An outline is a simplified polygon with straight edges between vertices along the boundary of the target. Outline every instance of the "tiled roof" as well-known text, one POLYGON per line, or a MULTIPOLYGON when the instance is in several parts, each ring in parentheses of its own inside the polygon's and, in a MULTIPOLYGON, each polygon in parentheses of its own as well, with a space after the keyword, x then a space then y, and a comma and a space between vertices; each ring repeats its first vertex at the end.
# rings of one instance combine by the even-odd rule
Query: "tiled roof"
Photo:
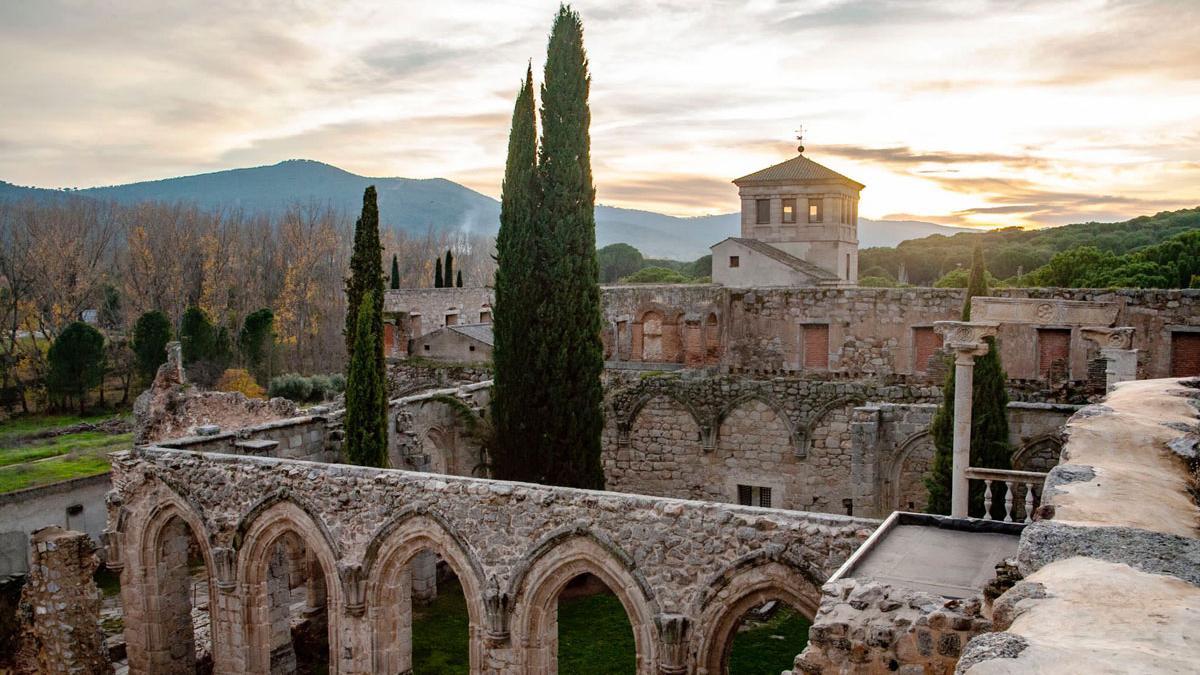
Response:
POLYGON ((755 239, 731 237, 725 241, 733 241, 775 260, 793 269, 816 279, 822 280, 839 281, 839 276, 821 267, 790 254, 767 243, 755 239))
POLYGON ((489 346, 494 346, 494 338, 492 324, 488 323, 479 323, 475 324, 460 324, 447 326, 447 328, 483 343, 489 346))
POLYGON ((744 183, 767 182, 844 182, 861 189, 865 186, 822 165, 800 154, 793 158, 734 180, 734 184, 741 186, 744 183))

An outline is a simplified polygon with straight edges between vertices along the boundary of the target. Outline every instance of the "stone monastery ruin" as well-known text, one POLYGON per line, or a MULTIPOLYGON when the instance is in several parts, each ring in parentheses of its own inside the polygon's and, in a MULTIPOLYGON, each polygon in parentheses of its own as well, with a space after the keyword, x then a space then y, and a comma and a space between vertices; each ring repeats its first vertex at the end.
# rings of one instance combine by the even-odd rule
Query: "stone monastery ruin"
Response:
MULTIPOLYGON (((796 644, 793 673, 965 673, 1190 672, 1200 663, 1200 503, 1199 290, 1008 289, 973 301, 972 323, 961 323, 962 289, 857 288, 857 184, 802 155, 736 181, 742 201, 742 234, 713 245, 713 285, 602 288, 605 356, 604 492, 489 480, 484 475, 477 426, 489 404, 492 294, 486 287, 389 290, 384 305, 390 383, 389 470, 337 465, 343 429, 340 409, 276 410, 186 392, 175 353, 139 409, 140 445, 114 456, 101 556, 119 575, 129 673, 291 673, 322 657, 332 673, 413 673, 413 602, 436 594, 438 574, 457 576, 467 602, 471 673, 564 673, 558 666, 558 598, 581 574, 595 577, 616 595, 633 629, 637 672, 648 675, 727 673, 731 645, 745 615, 776 601, 813 620, 808 644, 796 644), (967 485, 1004 497, 1004 520, 927 515, 924 479, 934 455, 930 427, 949 368, 967 378, 986 336, 995 336, 1008 381, 1013 471, 975 468, 956 440, 955 504, 966 505, 967 485)), ((35 533, 27 599, 35 607, 23 641, 33 672, 112 672, 88 597, 51 579, 74 578, 87 587, 92 548, 84 535, 45 530, 35 533)))

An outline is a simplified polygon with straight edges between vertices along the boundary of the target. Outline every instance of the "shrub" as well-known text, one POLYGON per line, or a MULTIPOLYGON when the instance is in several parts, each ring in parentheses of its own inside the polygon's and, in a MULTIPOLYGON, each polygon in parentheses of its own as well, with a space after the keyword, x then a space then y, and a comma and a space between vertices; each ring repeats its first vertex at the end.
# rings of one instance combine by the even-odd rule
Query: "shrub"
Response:
POLYGON ((622 283, 629 283, 633 284, 642 283, 653 283, 666 284, 689 283, 693 281, 690 277, 687 277, 673 270, 655 266, 646 267, 622 279, 622 283))
POLYGON ((228 369, 223 372, 216 385, 217 391, 240 392, 251 398, 262 398, 266 392, 258 384, 253 377, 246 369, 228 369))
POLYGON ((312 383, 310 379, 296 373, 289 373, 272 378, 269 384, 268 392, 271 397, 281 397, 300 402, 308 401, 312 394, 312 383))

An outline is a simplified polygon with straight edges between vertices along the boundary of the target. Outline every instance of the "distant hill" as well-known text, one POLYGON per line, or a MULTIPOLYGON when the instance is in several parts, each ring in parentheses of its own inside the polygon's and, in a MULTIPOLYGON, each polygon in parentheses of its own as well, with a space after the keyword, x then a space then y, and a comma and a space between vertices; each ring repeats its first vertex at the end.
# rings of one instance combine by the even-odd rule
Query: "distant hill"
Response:
MULTIPOLYGON (((240 207, 250 211, 278 214, 294 203, 319 202, 351 215, 360 211, 363 188, 374 183, 378 191, 382 223, 418 233, 429 227, 493 234, 498 230, 499 201, 449 180, 359 176, 328 164, 310 160, 287 160, 274 165, 230 170, 167 179, 77 190, 68 192, 16 186, 0 181, 0 199, 58 199, 70 194, 129 204, 145 201, 190 202, 203 208, 240 207)), ((688 218, 600 205, 596 209, 598 247, 621 242, 632 244, 649 257, 691 260, 708 253, 708 246, 739 232, 739 215, 734 213, 688 218)), ((878 221, 859 219, 860 247, 894 246, 907 239, 936 234, 952 234, 963 230, 919 221, 878 221)))

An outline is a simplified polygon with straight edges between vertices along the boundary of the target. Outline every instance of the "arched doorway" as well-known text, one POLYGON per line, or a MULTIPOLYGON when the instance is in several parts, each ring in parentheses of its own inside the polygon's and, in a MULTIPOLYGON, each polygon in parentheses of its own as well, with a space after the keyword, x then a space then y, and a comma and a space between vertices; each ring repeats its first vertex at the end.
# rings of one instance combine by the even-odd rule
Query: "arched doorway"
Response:
MULTIPOLYGON (((203 539, 197 536, 195 528, 178 508, 168 507, 152 520, 145 537, 142 556, 145 566, 146 611, 144 627, 156 627, 144 631, 146 668, 148 672, 176 672, 199 673, 212 672, 214 656, 211 605, 213 598, 210 554, 203 539)), ((131 658, 131 665, 137 665, 138 659, 131 658)))
POLYGON ((698 675, 748 675, 759 672, 778 672, 792 667, 791 659, 805 649, 807 629, 816 613, 820 600, 820 591, 816 583, 793 566, 779 562, 767 562, 741 572, 719 583, 719 589, 711 594, 700 613, 695 659, 698 675), (736 644, 750 631, 741 631, 747 621, 758 622, 767 634, 757 642, 776 641, 772 636, 779 631, 788 632, 775 652, 766 656, 766 663, 753 644, 736 644))
POLYGON ((479 565, 460 542, 435 519, 421 515, 396 521, 379 535, 370 550, 365 564, 368 576, 369 618, 372 632, 373 672, 383 673, 424 672, 478 672, 480 665, 480 644, 484 614, 479 565), (434 596, 422 596, 419 590, 420 577, 431 572, 423 564, 432 559, 434 581, 441 580, 434 596))
POLYGON ((592 576, 611 592, 624 610, 632 634, 635 672, 641 675, 651 675, 655 672, 656 652, 653 622, 654 611, 646 593, 625 563, 605 545, 589 536, 576 536, 556 544, 534 556, 531 565, 518 582, 513 620, 514 644, 519 650, 523 672, 552 674, 568 672, 559 666, 560 631, 560 598, 570 586, 592 583, 587 577, 592 576))
POLYGON ((330 656, 338 653, 338 612, 333 609, 340 606, 340 588, 336 571, 336 557, 322 529, 296 503, 280 502, 258 514, 245 531, 241 572, 246 588, 244 612, 248 653, 248 673, 337 673, 338 661, 330 656))

